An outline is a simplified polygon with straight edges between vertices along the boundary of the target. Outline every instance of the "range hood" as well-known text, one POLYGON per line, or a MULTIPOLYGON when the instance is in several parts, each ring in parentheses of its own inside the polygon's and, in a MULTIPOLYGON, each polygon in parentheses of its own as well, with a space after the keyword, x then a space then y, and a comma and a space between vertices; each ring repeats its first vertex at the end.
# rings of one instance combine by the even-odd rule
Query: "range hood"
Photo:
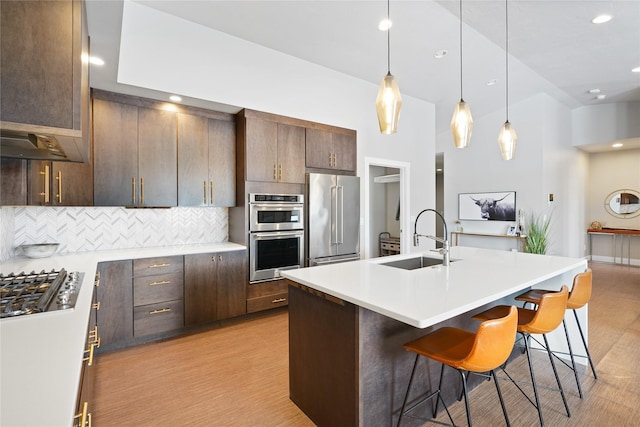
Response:
MULTIPOLYGON (((89 151, 82 148, 87 145, 82 143, 82 138, 75 135, 55 134, 2 129, 0 132, 0 156, 4 157, 35 160, 43 160, 85 162, 89 160, 89 151)), ((71 131, 68 133, 75 133, 71 131)))

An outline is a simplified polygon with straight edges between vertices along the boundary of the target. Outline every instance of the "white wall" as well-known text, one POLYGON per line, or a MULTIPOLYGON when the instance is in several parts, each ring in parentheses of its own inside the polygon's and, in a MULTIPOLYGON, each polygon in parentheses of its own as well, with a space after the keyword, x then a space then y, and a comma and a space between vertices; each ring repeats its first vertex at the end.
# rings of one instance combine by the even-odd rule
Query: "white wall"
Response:
MULTIPOLYGON (((438 134, 438 151, 445 152, 445 211, 449 227, 458 217, 458 193, 516 191, 517 210, 523 209, 527 215, 552 215, 552 231, 549 253, 554 254, 579 257, 584 255, 584 196, 586 171, 583 153, 571 147, 571 111, 544 93, 520 102, 509 106, 509 120, 517 132, 518 140, 515 158, 509 162, 501 159, 497 141, 500 129, 505 120, 505 111, 497 112, 481 117, 474 117, 474 127, 470 146, 464 149, 454 149, 449 132, 438 134), (554 193, 554 203, 548 205, 548 193, 554 193)), ((464 231, 505 235, 509 222, 463 221, 464 231)), ((474 243, 482 246, 505 249, 514 245, 500 239, 486 239, 474 243)))
MULTIPOLYGON (((394 135, 383 135, 379 133, 375 107, 378 86, 328 69, 163 13, 137 3, 125 2, 124 6, 118 79, 120 83, 144 87, 293 117, 355 129, 358 133, 358 175, 363 176, 364 160, 366 156, 410 163, 412 189, 409 215, 413 217, 421 209, 434 206, 435 105, 403 95, 403 105, 398 133, 394 135), (172 35, 180 33, 180 44, 176 43, 172 35), (197 65, 190 61, 194 57, 198 58, 197 65)), ((381 79, 387 70, 381 69, 381 79)))
MULTIPOLYGON (((617 190, 624 189, 633 189, 640 192, 640 149, 589 154, 590 169, 588 199, 588 214, 584 226, 588 227, 592 221, 599 221, 604 227, 617 228, 640 229, 640 215, 633 218, 617 218, 609 214, 605 209, 604 202, 608 195, 617 190)), ((592 236, 594 260, 612 261, 613 253, 612 247, 613 241, 611 236, 592 236)), ((631 254, 632 262, 640 266, 640 238, 634 236, 631 240, 631 254)), ((625 239, 624 248, 625 257, 627 257, 628 245, 625 239)), ((617 246, 617 256, 620 257, 620 247, 617 246)), ((616 244, 620 245, 619 237, 616 244)))
POLYGON ((574 110, 572 113, 573 135, 574 133, 573 145, 578 146, 592 144, 604 143, 617 140, 640 137, 640 102, 632 102, 628 103, 616 103, 582 107, 574 110))

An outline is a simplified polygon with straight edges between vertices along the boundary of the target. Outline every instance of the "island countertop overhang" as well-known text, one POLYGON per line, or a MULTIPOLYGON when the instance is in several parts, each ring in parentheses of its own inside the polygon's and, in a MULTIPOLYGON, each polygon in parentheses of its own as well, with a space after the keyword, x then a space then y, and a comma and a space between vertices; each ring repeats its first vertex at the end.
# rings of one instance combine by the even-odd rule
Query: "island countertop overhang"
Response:
POLYGON ((292 270, 283 271, 282 275, 286 278, 332 296, 397 320, 418 328, 425 328, 523 290, 543 284, 547 280, 567 273, 564 283, 571 287, 571 279, 574 274, 587 268, 586 259, 541 255, 456 246, 450 249, 452 262, 449 267, 435 266, 412 270, 407 270, 381 265, 389 261, 423 256, 437 258, 437 254, 428 251, 292 270))

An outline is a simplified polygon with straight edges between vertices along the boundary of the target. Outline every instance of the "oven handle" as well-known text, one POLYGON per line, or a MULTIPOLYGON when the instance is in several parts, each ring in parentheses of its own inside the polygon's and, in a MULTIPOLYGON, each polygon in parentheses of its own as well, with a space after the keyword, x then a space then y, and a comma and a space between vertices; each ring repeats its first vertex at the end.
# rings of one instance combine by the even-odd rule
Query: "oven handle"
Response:
POLYGON ((292 231, 280 231, 264 232, 250 233, 251 237, 258 239, 269 239, 278 238, 295 237, 304 235, 304 230, 294 230, 292 231))

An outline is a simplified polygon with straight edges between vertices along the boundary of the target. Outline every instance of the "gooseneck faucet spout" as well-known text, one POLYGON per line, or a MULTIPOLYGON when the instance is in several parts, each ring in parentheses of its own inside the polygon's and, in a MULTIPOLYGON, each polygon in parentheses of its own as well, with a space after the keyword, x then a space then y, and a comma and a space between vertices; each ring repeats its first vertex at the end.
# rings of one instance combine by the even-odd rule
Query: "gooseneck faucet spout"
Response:
POLYGON ((418 246, 419 242, 419 237, 425 237, 434 240, 443 244, 443 248, 438 252, 443 255, 443 266, 448 266, 450 261, 449 252, 449 243, 447 237, 449 234, 447 225, 445 220, 443 216, 437 211, 433 209, 428 208, 421 211, 416 218, 414 225, 413 242, 414 246, 418 246), (421 235, 417 233, 417 224, 420 217, 423 213, 428 211, 432 211, 439 217, 443 223, 445 231, 444 239, 439 238, 435 236, 429 235, 421 235))

